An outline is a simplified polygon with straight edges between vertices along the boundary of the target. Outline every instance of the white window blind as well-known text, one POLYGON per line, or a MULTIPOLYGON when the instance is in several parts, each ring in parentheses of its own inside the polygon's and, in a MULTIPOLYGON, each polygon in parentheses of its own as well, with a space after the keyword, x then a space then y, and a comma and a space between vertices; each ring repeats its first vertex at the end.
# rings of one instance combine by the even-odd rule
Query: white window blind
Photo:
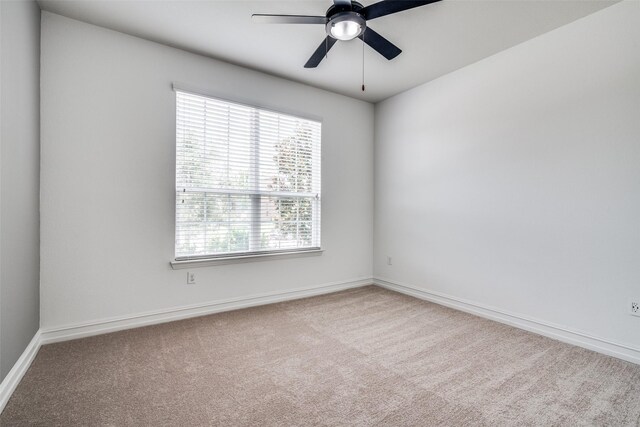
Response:
POLYGON ((176 260, 196 259, 245 254, 255 254, 315 249, 320 247, 321 179, 321 123, 293 116, 176 90, 176 229, 175 250, 176 260))

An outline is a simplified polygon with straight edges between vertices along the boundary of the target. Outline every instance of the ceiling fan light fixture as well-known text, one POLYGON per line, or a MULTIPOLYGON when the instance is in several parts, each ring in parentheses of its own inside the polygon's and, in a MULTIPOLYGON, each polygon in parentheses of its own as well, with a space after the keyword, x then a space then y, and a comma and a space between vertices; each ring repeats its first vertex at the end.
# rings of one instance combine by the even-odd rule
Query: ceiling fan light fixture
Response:
POLYGON ((356 22, 346 20, 348 21, 343 21, 333 24, 331 28, 331 35, 335 38, 339 40, 351 40, 358 36, 362 29, 360 25, 356 22))
POLYGON ((353 12, 345 12, 334 15, 327 23, 326 29, 328 35, 336 39, 345 41, 347 40, 351 40, 357 37, 364 31, 365 25, 365 19, 357 13, 353 12))

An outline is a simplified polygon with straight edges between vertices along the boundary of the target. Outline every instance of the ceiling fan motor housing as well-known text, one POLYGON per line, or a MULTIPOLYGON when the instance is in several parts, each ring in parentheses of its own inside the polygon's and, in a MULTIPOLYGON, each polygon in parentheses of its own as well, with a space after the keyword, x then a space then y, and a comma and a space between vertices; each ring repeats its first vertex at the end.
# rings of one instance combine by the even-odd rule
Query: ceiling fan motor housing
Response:
POLYGON ((335 4, 328 9, 326 14, 327 20, 326 27, 326 31, 329 36, 335 39, 342 40, 350 40, 357 37, 364 32, 366 25, 366 18, 357 11, 363 8, 361 4, 357 2, 351 2, 351 7, 335 4))

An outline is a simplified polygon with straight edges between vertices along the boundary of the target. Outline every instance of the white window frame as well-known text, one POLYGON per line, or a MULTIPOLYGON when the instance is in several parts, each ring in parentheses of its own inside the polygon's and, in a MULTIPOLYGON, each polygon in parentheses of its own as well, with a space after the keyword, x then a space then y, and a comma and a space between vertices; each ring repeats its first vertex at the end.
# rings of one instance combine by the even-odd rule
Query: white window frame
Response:
MULTIPOLYGON (((240 190, 236 191, 227 189, 221 190, 219 194, 241 194, 250 196, 252 205, 251 233, 249 233, 249 251, 224 253, 208 255, 197 255, 185 257, 176 257, 170 264, 173 269, 178 269, 263 260, 278 258, 294 258, 321 255, 324 250, 320 245, 311 247, 277 250, 259 250, 258 233, 254 232, 255 227, 261 225, 259 204, 261 197, 265 195, 292 197, 317 197, 318 203, 313 203, 313 221, 318 223, 312 227, 312 242, 321 242, 321 187, 318 193, 304 193, 273 191, 260 191, 259 184, 259 173, 253 173, 253 191, 249 192, 240 190)), ((305 120, 314 121, 322 124, 322 120, 302 116, 245 102, 241 102, 195 90, 173 83, 174 92, 182 92, 255 109, 250 120, 257 120, 258 110, 295 117, 305 120)), ((255 132, 255 127, 251 126, 252 159, 251 164, 255 169, 260 167, 258 160, 260 153, 258 141, 258 136, 255 132)), ((177 208, 174 220, 174 226, 177 232, 177 208)), ((319 153, 318 161, 321 169, 321 153, 319 153)), ((177 235, 174 241, 174 252, 177 244, 177 235)), ((177 112, 177 102, 173 111, 177 112)), ((214 193, 208 189, 207 193, 214 193)), ((177 176, 177 163, 175 176, 177 176)))

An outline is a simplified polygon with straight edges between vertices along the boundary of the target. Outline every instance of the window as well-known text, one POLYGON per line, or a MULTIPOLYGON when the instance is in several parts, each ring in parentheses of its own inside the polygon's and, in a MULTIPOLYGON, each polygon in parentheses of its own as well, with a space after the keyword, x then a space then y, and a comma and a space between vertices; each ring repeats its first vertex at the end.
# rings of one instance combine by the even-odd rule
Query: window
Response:
POLYGON ((176 90, 176 226, 175 253, 176 261, 241 255, 313 250, 320 248, 321 181, 320 168, 321 123, 293 116, 176 90))

